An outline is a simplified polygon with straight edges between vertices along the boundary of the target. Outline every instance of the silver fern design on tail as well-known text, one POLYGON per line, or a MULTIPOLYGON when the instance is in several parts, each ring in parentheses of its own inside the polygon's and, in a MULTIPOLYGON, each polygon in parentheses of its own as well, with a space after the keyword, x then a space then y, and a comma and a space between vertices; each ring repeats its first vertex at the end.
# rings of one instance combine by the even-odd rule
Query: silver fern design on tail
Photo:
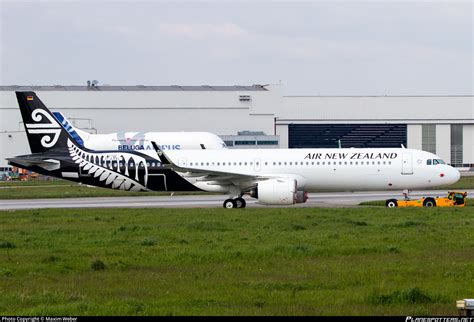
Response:
POLYGON ((111 188, 132 191, 151 191, 147 188, 148 176, 148 169, 146 159, 140 156, 128 153, 96 153, 83 151, 68 139, 68 145, 69 153, 74 162, 78 164, 82 172, 86 173, 107 186, 111 184, 111 188), (129 163, 131 160, 134 168, 135 178, 130 178, 129 173, 129 163), (139 177, 139 169, 144 169, 144 174, 143 178, 139 177), (122 169, 124 173, 121 173, 120 163, 125 165, 122 169), (143 182, 139 182, 141 178, 143 182))

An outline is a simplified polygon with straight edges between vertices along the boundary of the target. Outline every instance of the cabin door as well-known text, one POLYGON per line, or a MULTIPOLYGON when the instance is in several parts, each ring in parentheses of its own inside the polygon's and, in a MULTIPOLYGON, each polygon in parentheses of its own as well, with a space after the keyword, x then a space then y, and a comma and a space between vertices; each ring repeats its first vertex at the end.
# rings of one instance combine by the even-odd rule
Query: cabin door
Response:
POLYGON ((413 173, 413 166, 412 153, 404 152, 402 158, 402 174, 407 175, 412 175, 413 173))

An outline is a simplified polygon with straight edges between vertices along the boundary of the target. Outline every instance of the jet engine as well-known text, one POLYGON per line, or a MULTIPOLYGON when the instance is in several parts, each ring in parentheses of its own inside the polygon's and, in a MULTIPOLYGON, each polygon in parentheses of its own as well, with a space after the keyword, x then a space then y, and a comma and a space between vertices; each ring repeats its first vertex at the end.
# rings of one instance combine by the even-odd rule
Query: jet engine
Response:
MULTIPOLYGON (((298 199, 297 186, 297 182, 293 179, 271 179, 258 182, 257 188, 251 191, 250 195, 255 198, 257 198, 259 202, 270 205, 288 205, 295 204, 298 199)), ((305 194, 301 195, 301 200, 304 200, 304 195, 305 194)))

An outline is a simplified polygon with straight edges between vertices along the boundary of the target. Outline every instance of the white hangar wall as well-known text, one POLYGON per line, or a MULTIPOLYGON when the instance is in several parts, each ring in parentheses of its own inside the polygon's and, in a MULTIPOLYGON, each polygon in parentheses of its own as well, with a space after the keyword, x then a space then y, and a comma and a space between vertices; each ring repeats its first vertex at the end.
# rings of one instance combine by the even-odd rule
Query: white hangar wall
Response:
POLYGON ((260 86, 164 86, 160 87, 134 86, 89 88, 81 86, 52 86, 22 87, 2 86, 0 90, 0 167, 6 166, 5 157, 30 153, 26 136, 16 98, 15 90, 34 90, 45 105, 53 111, 60 111, 78 127, 93 133, 106 133, 122 131, 156 132, 183 131, 208 131, 220 135, 236 135, 240 130, 262 131, 269 135, 274 134, 274 115, 269 112, 275 105, 281 105, 282 98, 278 91, 272 91, 260 86))
POLYGON ((436 153, 449 163, 453 163, 459 166, 470 167, 474 162, 474 96, 284 96, 282 109, 278 113, 276 120, 276 134, 281 136, 280 147, 292 147, 291 139, 293 135, 292 129, 301 125, 326 125, 335 127, 343 125, 362 125, 366 126, 375 125, 393 125, 397 124, 406 126, 406 143, 408 148, 423 149, 427 150, 431 143, 431 152, 436 153), (458 136, 452 140, 451 135, 452 131, 461 131, 460 143, 458 136))

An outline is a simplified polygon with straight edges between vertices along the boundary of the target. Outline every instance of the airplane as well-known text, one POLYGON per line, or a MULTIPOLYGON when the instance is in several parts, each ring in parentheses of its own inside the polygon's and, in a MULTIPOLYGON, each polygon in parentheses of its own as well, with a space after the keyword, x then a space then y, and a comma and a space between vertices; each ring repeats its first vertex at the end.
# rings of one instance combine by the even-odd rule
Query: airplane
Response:
POLYGON ((92 134, 77 128, 60 112, 53 112, 54 116, 76 141, 76 142, 84 147, 94 150, 126 150, 135 151, 148 150, 153 151, 153 147, 150 141, 161 142, 160 148, 165 150, 186 149, 220 149, 227 148, 223 140, 215 134, 208 132, 120 132, 104 134, 92 134))
POLYGON ((257 149, 242 151, 229 149, 207 150, 167 150, 160 148, 159 142, 151 141, 154 151, 121 151, 117 150, 97 151, 81 146, 41 102, 34 92, 16 92, 32 154, 8 158, 10 164, 45 174, 95 186, 134 191, 195 191, 220 192, 230 195, 223 203, 224 208, 245 208, 247 202, 241 197, 248 195, 267 205, 290 205, 307 201, 307 190, 406 190, 426 188, 452 184, 459 180, 460 174, 458 170, 444 163, 440 157, 428 152, 403 148, 294 149, 257 149))

